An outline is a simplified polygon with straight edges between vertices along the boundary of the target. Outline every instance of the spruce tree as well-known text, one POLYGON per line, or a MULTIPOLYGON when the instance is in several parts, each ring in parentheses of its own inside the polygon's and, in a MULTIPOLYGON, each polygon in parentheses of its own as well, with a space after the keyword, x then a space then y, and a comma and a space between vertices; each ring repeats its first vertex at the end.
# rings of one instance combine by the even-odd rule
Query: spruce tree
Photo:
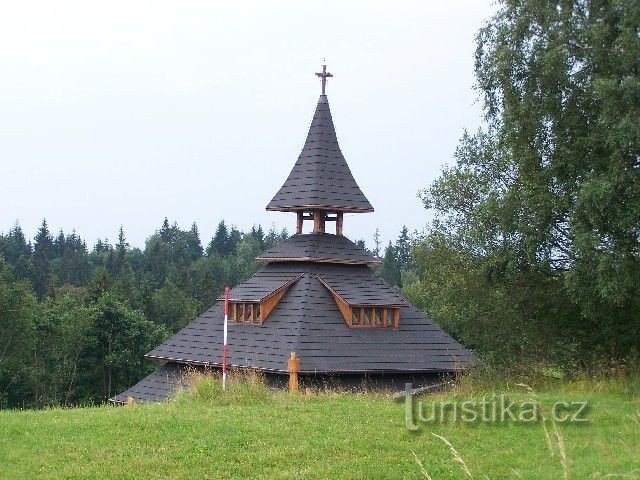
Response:
POLYGON ((186 244, 188 257, 192 262, 202 257, 203 253, 203 248, 200 239, 199 231, 196 223, 194 222, 191 227, 190 231, 187 234, 187 239, 186 244))
POLYGON ((33 268, 33 279, 34 289, 38 298, 42 298, 51 291, 50 266, 50 262, 53 256, 54 248, 54 244, 53 239, 50 233, 45 218, 42 223, 34 239, 33 268))
POLYGON ((398 264, 401 270, 409 266, 411 259, 411 254, 410 250, 411 248, 410 239, 407 226, 403 226, 400 235, 395 244, 395 252, 398 264))
POLYGON ((379 272, 380 276, 393 286, 401 287, 401 271, 393 244, 390 241, 385 250, 385 254, 382 262, 379 268, 379 272))
POLYGON ((228 255, 229 251, 229 233, 226 225, 223 219, 218 225, 215 234, 207 248, 207 255, 216 254, 223 257, 228 255))

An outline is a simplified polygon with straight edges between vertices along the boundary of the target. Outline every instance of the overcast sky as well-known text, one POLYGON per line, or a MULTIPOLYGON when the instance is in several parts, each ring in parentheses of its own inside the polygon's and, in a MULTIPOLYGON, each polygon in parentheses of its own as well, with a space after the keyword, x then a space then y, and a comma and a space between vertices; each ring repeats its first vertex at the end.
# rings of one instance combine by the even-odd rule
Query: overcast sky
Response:
POLYGON ((114 240, 121 224, 131 244, 140 248, 166 217, 186 228, 197 221, 205 245, 221 218, 243 230, 255 224, 295 230, 295 214, 264 211, 266 205, 286 178, 301 149, 321 89, 316 76, 324 56, 333 75, 326 88, 341 147, 355 177, 376 212, 345 216, 345 234, 353 239, 365 238, 369 244, 377 226, 385 240, 394 239, 403 225, 421 231, 429 219, 417 196, 449 161, 464 130, 478 127, 481 110, 473 84, 474 34, 496 9, 491 0, 378 2, 324 1, 308 2, 134 1, 26 1, 4 2, 0 12, 0 230, 6 233, 17 220, 31 238, 45 216, 52 231, 76 229, 91 247, 99 236, 114 240))

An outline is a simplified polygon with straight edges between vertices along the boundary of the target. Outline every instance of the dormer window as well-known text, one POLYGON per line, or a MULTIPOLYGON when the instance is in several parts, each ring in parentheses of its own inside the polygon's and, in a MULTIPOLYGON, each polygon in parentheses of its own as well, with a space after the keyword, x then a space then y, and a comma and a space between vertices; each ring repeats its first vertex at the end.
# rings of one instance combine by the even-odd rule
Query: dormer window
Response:
POLYGON ((284 280, 280 277, 276 278, 261 277, 254 276, 244 283, 230 291, 229 310, 229 320, 233 322, 248 324, 262 325, 267 318, 293 284, 303 276, 292 276, 284 280))
POLYGON ((400 309, 407 304, 389 285, 377 277, 364 284, 353 282, 348 276, 322 274, 318 279, 332 295, 348 327, 365 327, 398 328, 400 321, 400 309))
POLYGON ((351 306, 351 322, 350 326, 356 326, 385 327, 395 328, 399 327, 400 311, 399 307, 385 307, 351 306))
POLYGON ((230 309, 229 316, 231 321, 241 322, 256 323, 261 324, 263 321, 261 309, 261 303, 257 302, 250 302, 230 301, 230 309))

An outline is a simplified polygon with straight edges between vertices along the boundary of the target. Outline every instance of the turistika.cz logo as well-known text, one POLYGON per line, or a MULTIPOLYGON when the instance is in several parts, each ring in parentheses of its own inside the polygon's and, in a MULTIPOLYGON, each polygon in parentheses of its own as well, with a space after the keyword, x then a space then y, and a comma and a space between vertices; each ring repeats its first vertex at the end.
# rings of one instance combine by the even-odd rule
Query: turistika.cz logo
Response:
POLYGON ((404 397, 405 411, 405 421, 407 429, 414 431, 419 430, 421 424, 448 423, 516 423, 531 424, 549 419, 557 423, 584 423, 588 422, 589 405, 587 401, 558 401, 552 404, 550 408, 543 410, 538 399, 530 398, 523 400, 513 401, 505 394, 484 395, 480 400, 452 400, 422 401, 415 398, 422 393, 421 389, 413 389, 412 384, 407 383, 405 390, 395 398, 404 397))

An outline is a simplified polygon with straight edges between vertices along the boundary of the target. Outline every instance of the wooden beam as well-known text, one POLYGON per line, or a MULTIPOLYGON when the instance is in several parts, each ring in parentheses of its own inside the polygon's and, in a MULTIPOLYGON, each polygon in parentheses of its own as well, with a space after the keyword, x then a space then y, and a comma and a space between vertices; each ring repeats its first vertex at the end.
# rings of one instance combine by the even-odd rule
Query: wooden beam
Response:
POLYGON ((303 211, 298 211, 297 214, 297 230, 296 228, 297 234, 301 234, 303 229, 303 223, 304 215, 303 211))
POLYGON ((395 308, 394 310, 393 308, 393 318, 394 328, 398 328, 399 327, 400 315, 400 310, 399 308, 395 308))
POLYGON ((336 222, 336 235, 341 236, 343 235, 343 212, 339 212, 337 213, 336 222))
POLYGON ((259 323, 262 324, 284 296, 288 290, 288 288, 283 288, 282 290, 267 298, 261 302, 261 308, 260 306, 261 314, 259 323))
POLYGON ((387 326, 387 314, 388 310, 387 308, 383 308, 382 311, 382 327, 386 328, 387 326))
POLYGON ((376 318, 376 313, 375 308, 371 308, 370 311, 370 326, 376 326, 375 322, 376 318))
POLYGON ((344 319, 348 326, 352 326, 352 310, 349 306, 343 299, 333 292, 331 293, 344 319))
POLYGON ((323 211, 319 210, 314 210, 313 215, 314 213, 314 233, 325 233, 325 215, 323 211))

